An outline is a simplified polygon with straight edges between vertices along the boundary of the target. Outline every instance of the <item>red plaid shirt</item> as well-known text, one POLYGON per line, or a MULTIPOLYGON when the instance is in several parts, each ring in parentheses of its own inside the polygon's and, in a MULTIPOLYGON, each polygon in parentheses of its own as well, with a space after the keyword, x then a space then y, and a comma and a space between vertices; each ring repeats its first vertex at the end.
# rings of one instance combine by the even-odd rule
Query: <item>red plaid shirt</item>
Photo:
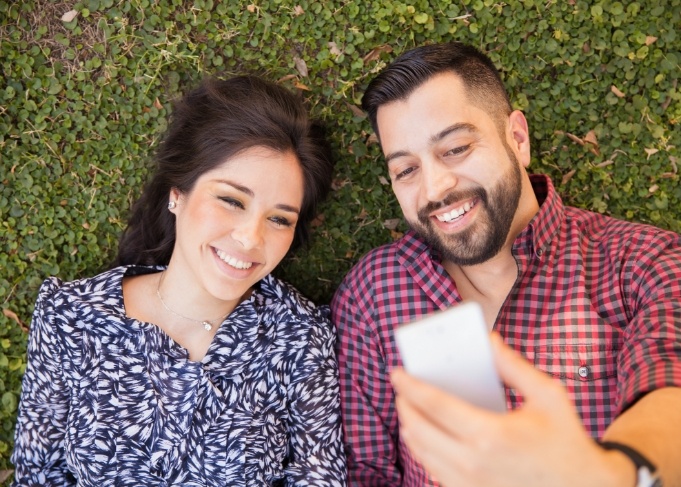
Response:
MULTIPOLYGON (((591 436, 599 438, 615 417, 647 392, 665 386, 681 386, 681 235, 653 227, 621 221, 588 211, 564 206, 547 176, 532 176, 533 187, 541 205, 539 212, 514 242, 513 253, 518 265, 518 277, 493 326, 504 338, 505 342, 528 358, 540 369, 562 381, 591 436)), ((369 252, 348 274, 332 300, 332 318, 339 330, 338 354, 346 448, 351 486, 413 486, 436 485, 413 459, 399 438, 398 421, 394 405, 394 393, 387 374, 401 363, 392 333, 396 326, 461 301, 456 285, 441 264, 439 257, 411 232, 402 239, 369 252)), ((507 402, 512 409, 522 404, 522 398, 507 388, 507 402)))

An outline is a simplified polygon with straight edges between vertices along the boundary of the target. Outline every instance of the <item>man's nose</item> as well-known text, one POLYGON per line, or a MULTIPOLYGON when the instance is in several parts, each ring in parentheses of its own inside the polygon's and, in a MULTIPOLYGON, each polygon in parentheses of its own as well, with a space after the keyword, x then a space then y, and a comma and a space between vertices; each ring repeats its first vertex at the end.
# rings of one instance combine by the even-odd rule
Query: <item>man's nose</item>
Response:
POLYGON ((424 195, 428 201, 435 202, 441 201, 458 183, 458 179, 450 168, 440 160, 435 158, 423 162, 421 167, 422 177, 422 190, 424 195))

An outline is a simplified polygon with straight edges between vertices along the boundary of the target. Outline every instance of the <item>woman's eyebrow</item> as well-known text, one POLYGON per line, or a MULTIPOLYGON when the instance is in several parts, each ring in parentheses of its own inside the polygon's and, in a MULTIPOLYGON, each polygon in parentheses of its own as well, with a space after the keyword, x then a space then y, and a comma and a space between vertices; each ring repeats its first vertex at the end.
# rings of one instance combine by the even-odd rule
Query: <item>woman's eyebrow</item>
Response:
POLYGON ((275 206, 277 208, 284 211, 294 213, 297 215, 301 212, 298 208, 285 204, 279 204, 275 206))
POLYGON ((252 197, 255 196, 254 192, 249 188, 245 186, 226 180, 221 179, 216 181, 218 183, 228 185, 239 191, 244 193, 247 195, 252 197))
MULTIPOLYGON (((255 193, 249 188, 245 186, 232 182, 232 181, 220 179, 215 182, 227 185, 251 197, 255 197, 255 193)), ((294 206, 293 206, 284 203, 275 205, 276 208, 285 211, 297 214, 297 216, 300 212, 300 209, 294 206)))

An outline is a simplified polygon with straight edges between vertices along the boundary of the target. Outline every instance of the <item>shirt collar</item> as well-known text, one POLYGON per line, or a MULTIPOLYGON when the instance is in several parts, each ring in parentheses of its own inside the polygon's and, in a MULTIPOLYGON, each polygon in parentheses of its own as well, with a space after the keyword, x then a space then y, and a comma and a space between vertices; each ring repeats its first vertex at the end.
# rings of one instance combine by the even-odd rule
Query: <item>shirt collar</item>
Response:
POLYGON ((530 175, 530 180, 536 197, 540 206, 538 212, 532 219, 524 230, 519 234, 514 243, 514 251, 526 245, 532 246, 529 250, 533 253, 542 253, 546 247, 550 244, 554 236, 557 232, 564 217, 564 206, 562 200, 556 191, 551 179, 545 175, 530 175))

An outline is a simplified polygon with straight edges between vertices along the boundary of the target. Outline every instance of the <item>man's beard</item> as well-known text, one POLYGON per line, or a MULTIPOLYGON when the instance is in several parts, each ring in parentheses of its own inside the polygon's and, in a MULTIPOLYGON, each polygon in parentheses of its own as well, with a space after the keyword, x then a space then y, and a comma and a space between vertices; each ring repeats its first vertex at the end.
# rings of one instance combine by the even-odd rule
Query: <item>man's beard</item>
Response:
POLYGON ((508 172, 489 193, 482 187, 467 190, 453 191, 439 202, 432 202, 418 210, 418 222, 409 222, 412 228, 427 244, 440 253, 443 259, 459 266, 469 266, 482 263, 497 255, 506 242, 520 199, 522 181, 518 160, 508 146, 504 144, 510 160, 510 166, 508 172), (437 231, 428 215, 432 212, 458 201, 463 201, 467 199, 475 199, 478 213, 477 222, 467 228, 452 235, 443 235, 437 231))

